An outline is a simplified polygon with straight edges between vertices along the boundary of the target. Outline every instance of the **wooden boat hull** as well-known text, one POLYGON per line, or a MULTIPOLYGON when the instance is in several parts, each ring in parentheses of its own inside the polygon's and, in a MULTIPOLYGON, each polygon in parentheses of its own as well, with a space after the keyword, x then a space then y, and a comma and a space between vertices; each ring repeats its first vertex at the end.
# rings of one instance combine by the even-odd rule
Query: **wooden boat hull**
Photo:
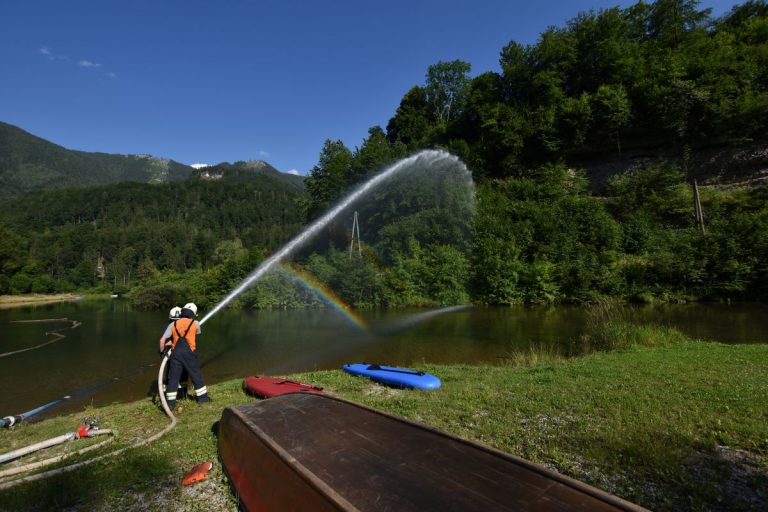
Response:
POLYGON ((251 512, 281 511, 519 511, 550 510, 589 511, 644 510, 639 507, 602 491, 529 462, 437 430, 327 395, 291 393, 243 406, 225 408, 219 427, 219 453, 222 464, 243 506, 251 512))

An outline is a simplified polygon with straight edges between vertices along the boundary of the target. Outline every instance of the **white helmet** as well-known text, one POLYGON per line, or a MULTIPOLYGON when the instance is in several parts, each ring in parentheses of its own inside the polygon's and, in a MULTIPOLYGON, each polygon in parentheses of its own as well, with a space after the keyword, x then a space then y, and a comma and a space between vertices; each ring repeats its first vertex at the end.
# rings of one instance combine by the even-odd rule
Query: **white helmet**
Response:
POLYGON ((196 316, 197 314, 197 306, 193 303, 190 302, 185 305, 184 308, 187 309, 191 310, 196 316))
POLYGON ((169 319, 177 319, 180 317, 181 313, 181 308, 177 306, 175 306, 170 310, 169 315, 169 319))

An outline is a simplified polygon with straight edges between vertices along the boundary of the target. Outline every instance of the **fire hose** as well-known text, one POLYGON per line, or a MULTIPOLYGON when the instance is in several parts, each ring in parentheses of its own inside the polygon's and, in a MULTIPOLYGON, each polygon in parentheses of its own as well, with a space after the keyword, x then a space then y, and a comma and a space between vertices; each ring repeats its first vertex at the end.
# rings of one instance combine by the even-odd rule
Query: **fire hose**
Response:
MULTIPOLYGON (((176 426, 177 420, 168 406, 162 384, 165 368, 173 350, 168 349, 164 354, 158 373, 158 392, 163 410, 171 422, 164 429, 148 438, 139 440, 131 445, 122 448, 93 458, 44 472, 20 478, 12 479, 7 478, 18 473, 41 468, 60 461, 71 456, 78 455, 102 446, 111 440, 111 439, 74 452, 17 468, 13 468, 4 472, 0 472, 0 490, 4 490, 23 483, 34 481, 69 472, 84 466, 122 453, 128 450, 148 444, 160 438, 176 426)), ((76 435, 76 433, 70 433, 0 456, 0 463, 17 458, 22 455, 11 456, 17 452, 28 450, 23 453, 27 453, 68 441, 70 434, 76 435), (45 444, 55 440, 58 442, 51 444, 45 444)), ((93 430, 97 432, 115 434, 110 430, 93 430)))

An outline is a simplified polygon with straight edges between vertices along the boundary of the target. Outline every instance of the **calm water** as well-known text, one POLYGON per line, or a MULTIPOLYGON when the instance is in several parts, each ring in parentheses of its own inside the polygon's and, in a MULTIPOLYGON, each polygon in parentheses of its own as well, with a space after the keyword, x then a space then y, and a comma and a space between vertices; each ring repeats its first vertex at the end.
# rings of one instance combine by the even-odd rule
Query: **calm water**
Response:
MULTIPOLYGON (((414 367, 424 363, 495 363, 512 353, 535 345, 560 344, 576 338, 585 328, 585 311, 579 307, 544 308, 470 308, 437 314, 423 310, 371 312, 363 315, 369 330, 361 329, 332 310, 236 312, 221 312, 205 324, 198 346, 198 355, 207 384, 257 374, 277 375, 295 371, 338 368, 343 362, 375 362, 414 367)), ((65 317, 83 322, 80 328, 61 331, 67 338, 44 347, 0 359, 0 417, 24 412, 68 394, 74 398, 40 416, 80 410, 87 404, 100 405, 117 401, 137 400, 148 395, 155 381, 158 363, 157 342, 167 322, 163 314, 132 311, 124 300, 66 303, 28 308, 0 310, 0 353, 35 346, 53 338, 44 333, 67 325, 46 323, 10 323, 14 321, 65 317)), ((674 326, 691 336, 729 343, 768 343, 768 304, 696 305, 632 308, 632 315, 645 320, 674 326)))

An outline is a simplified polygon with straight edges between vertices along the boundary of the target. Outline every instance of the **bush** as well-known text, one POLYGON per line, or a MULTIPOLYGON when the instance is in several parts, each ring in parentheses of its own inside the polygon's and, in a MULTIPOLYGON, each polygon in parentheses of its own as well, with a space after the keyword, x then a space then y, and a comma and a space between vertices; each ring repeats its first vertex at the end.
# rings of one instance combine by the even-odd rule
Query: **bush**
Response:
POLYGON ((162 283, 137 289, 132 292, 129 297, 133 306, 140 310, 153 310, 166 309, 178 304, 182 304, 188 301, 189 293, 188 288, 169 283, 162 283))
POLYGON ((13 276, 10 280, 10 290, 12 294, 22 294, 31 292, 32 282, 32 278, 28 275, 22 272, 19 272, 13 276))
POLYGON ((41 275, 43 276, 38 276, 33 279, 31 287, 31 291, 34 293, 42 293, 42 294, 55 292, 56 287, 56 283, 54 279, 46 275, 41 275))

